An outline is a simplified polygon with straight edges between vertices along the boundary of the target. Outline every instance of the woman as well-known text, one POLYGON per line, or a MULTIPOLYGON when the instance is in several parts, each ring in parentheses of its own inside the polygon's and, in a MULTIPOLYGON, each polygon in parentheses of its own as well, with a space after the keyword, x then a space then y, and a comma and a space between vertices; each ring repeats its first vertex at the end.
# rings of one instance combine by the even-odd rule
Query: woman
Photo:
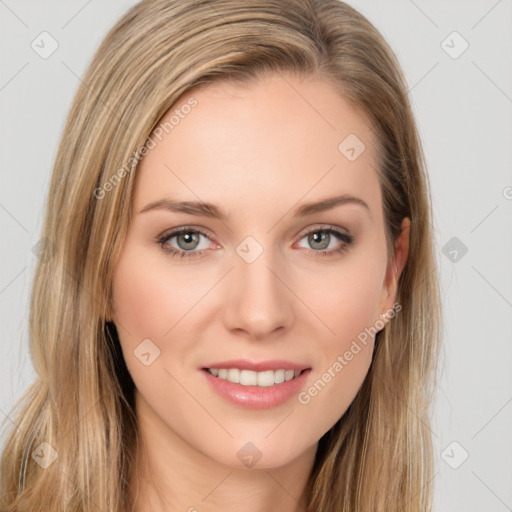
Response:
POLYGON ((432 466, 428 410, 436 365, 440 315, 427 175, 404 79, 394 55, 375 28, 349 5, 333 0, 260 1, 256 2, 172 0, 143 1, 133 7, 111 30, 96 53, 72 105, 56 159, 42 234, 52 251, 38 263, 31 300, 30 343, 37 379, 18 408, 17 421, 2 454, 1 511, 119 511, 232 510, 337 511, 430 511, 432 466))

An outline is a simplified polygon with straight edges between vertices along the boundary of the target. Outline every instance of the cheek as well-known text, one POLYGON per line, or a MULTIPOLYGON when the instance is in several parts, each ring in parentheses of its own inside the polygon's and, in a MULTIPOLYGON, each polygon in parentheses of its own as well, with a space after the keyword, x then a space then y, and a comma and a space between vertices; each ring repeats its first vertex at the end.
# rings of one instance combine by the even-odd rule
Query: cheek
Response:
POLYGON ((324 339, 330 339, 328 346, 340 350, 361 332, 374 325, 379 316, 379 305, 383 290, 383 283, 385 272, 385 261, 362 251, 358 251, 339 265, 324 270, 319 274, 311 275, 302 284, 303 288, 301 292, 309 309, 315 313, 324 325, 321 330, 325 333, 324 339))
POLYGON ((308 294, 308 305, 323 322, 322 336, 317 336, 316 353, 318 358, 317 363, 306 388, 298 398, 305 414, 310 417, 316 417, 321 425, 320 430, 327 431, 344 413, 355 397, 366 376, 371 363, 374 345, 374 336, 381 326, 376 324, 380 311, 378 310, 385 270, 385 259, 378 258, 373 244, 373 251, 361 251, 338 266, 309 280, 308 288, 313 291, 308 294))
POLYGON ((157 262, 150 262, 143 252, 133 249, 125 252, 116 269, 113 281, 114 317, 126 334, 136 338, 153 338, 159 341, 182 318, 198 299, 201 295, 202 290, 196 289, 192 281, 180 272, 170 272, 170 268, 164 260, 157 262))
MULTIPOLYGON (((184 282, 184 278, 177 272, 171 273, 165 261, 152 261, 145 252, 134 244, 126 247, 117 265, 113 279, 114 322, 117 328, 119 339, 125 362, 137 389, 154 408, 154 412, 162 408, 162 404, 168 404, 170 399, 169 390, 177 387, 172 378, 165 370, 169 367, 169 360, 181 360, 185 346, 177 342, 170 347, 165 343, 166 335, 185 316, 197 294, 184 282)), ((177 400, 172 407, 179 408, 180 404, 177 400)))
POLYGON ((126 364, 138 389, 156 402, 164 398, 163 403, 169 398, 166 394, 159 396, 159 390, 174 386, 172 379, 163 369, 167 369, 177 376, 187 364, 187 356, 192 344, 185 342, 189 333, 189 319, 194 318, 194 310, 211 285, 211 277, 199 277, 195 274, 174 268, 163 256, 156 261, 148 256, 147 252, 133 244, 126 247, 117 265, 113 279, 114 320, 126 364), (145 360, 149 365, 144 364, 143 355, 149 353, 145 360))

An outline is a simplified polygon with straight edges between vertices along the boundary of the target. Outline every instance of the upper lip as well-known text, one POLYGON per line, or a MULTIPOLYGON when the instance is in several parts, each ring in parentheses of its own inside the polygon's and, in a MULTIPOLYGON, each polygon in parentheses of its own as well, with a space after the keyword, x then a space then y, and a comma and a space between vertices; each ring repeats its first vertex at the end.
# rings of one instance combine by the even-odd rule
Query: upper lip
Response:
POLYGON ((309 366, 302 364, 284 360, 270 360, 257 362, 239 359, 240 360, 231 360, 212 363, 201 368, 206 369, 213 368, 222 369, 230 369, 235 368, 243 370, 249 370, 258 372, 283 369, 288 370, 300 370, 300 371, 311 368, 309 366))

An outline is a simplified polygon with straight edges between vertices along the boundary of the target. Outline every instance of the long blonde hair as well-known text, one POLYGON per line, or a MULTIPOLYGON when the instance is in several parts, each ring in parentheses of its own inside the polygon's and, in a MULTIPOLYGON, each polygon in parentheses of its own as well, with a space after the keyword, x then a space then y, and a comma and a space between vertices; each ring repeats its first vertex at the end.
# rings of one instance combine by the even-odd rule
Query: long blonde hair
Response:
POLYGON ((124 363, 115 329, 110 323, 112 274, 130 221, 133 188, 139 152, 162 117, 184 92, 199 84, 221 79, 247 83, 264 73, 290 71, 327 80, 368 119, 378 138, 379 169, 389 258, 404 216, 411 219, 409 257, 399 281, 396 300, 403 309, 376 336, 374 358, 362 387, 344 416, 321 438, 307 488, 308 510, 318 512, 425 511, 431 510, 433 469, 429 410, 435 377, 441 318, 428 178, 418 133, 408 99, 407 86, 395 56, 373 25, 350 6, 336 0, 258 0, 244 3, 237 0, 144 0, 130 9, 109 32, 96 53, 74 98, 56 157, 41 236, 47 242, 47 256, 38 262, 31 296, 29 325, 30 349, 37 378, 10 414, 16 425, 9 434, 1 460, 1 512, 19 511, 118 512, 130 509, 129 485, 137 439, 137 427, 133 407, 133 383, 124 363), (54 463, 43 469, 33 451, 58 456, 54 463))

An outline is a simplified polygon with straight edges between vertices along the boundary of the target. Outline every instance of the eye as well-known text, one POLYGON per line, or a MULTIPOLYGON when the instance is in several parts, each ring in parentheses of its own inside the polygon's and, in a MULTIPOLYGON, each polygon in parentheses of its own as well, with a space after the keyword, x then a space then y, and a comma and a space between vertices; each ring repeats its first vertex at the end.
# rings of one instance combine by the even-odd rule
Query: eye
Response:
POLYGON ((161 246, 162 250, 173 257, 186 258, 201 256, 204 249, 208 249, 208 244, 204 247, 199 247, 201 244, 201 237, 209 239, 206 233, 196 228, 183 227, 163 235, 157 239, 157 243, 161 246), (176 246, 170 243, 172 239, 176 239, 176 246), (195 250, 199 248, 202 250, 197 251, 195 250))
POLYGON ((307 232, 301 239, 302 241, 305 237, 309 245, 314 253, 324 256, 335 255, 348 250, 354 241, 353 235, 338 230, 329 226, 330 227, 324 227, 316 228, 307 232), (343 241, 338 247, 332 246, 336 239, 343 241))
MULTIPOLYGON (((201 247, 201 238, 210 239, 206 233, 199 229, 184 226, 171 231, 162 235, 156 239, 156 243, 161 246, 163 251, 173 257, 180 258, 193 258, 202 256, 209 247, 207 243, 201 247), (174 239, 176 239, 174 244, 170 242, 174 239)), ((311 247, 310 251, 316 256, 333 256, 348 250, 354 241, 354 237, 347 233, 338 230, 330 226, 326 227, 322 226, 311 230, 304 234, 300 240, 307 238, 307 242, 311 247), (343 243, 336 247, 333 243, 337 239, 343 243)), ((216 244, 216 248, 221 247, 216 244)))

